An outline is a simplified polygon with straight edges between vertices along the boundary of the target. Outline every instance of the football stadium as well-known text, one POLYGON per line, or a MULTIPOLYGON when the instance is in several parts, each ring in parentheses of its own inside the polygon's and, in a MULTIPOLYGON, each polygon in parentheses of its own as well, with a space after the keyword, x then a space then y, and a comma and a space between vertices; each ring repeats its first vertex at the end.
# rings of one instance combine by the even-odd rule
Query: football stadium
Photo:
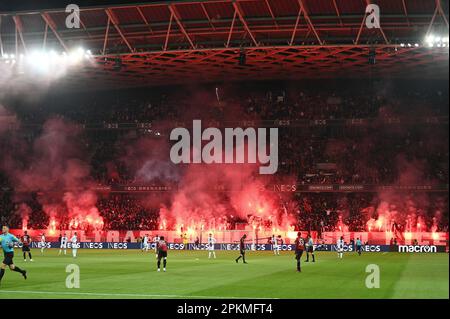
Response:
MULTIPOLYGON (((433 0, 265 0, 79 1, 0 3, 0 244, 1 248, 0 299, 171 299, 175 300, 220 299, 269 299, 295 299, 449 299, 449 17, 449 1, 433 0)), ((260 311, 256 304, 244 311, 260 311)))

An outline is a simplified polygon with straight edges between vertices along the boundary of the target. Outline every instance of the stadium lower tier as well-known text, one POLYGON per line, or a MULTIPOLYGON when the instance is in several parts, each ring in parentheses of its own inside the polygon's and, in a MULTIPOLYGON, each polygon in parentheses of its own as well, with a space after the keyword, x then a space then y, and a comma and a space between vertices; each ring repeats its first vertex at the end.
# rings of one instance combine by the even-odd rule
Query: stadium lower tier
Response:
MULTIPOLYGON (((41 235, 44 234, 47 242, 58 242, 60 235, 65 234, 70 238, 76 231, 79 242, 84 242, 137 243, 145 236, 151 239, 155 237, 164 236, 165 240, 175 244, 200 242, 205 243, 210 232, 218 244, 223 243, 237 243, 245 233, 247 236, 247 244, 270 244, 273 235, 280 237, 284 244, 293 244, 299 231, 273 229, 261 231, 251 230, 234 230, 220 231, 206 230, 202 231, 192 230, 188 230, 185 232, 176 231, 150 230, 139 230, 119 231, 113 230, 105 231, 101 230, 95 231, 42 229, 40 230, 26 230, 34 241, 40 241, 41 235)), ((306 237, 309 233, 316 244, 335 244, 340 237, 343 237, 345 243, 350 243, 359 238, 364 244, 377 245, 428 245, 447 246, 449 241, 449 233, 445 232, 393 232, 389 231, 371 232, 354 232, 342 231, 328 232, 306 231, 301 230, 302 237, 306 237)), ((14 229, 10 232, 19 237, 24 233, 24 230, 18 229, 14 229)))
MULTIPOLYGON (((384 252, 415 253, 445 253, 447 250, 445 245, 363 245, 361 250, 364 252, 384 252)), ((76 244, 69 243, 65 245, 65 249, 94 249, 134 250, 141 249, 151 251, 156 249, 156 243, 151 243, 147 246, 142 243, 136 243, 98 242, 81 242, 76 244)), ((241 250, 238 243, 230 243, 214 244, 212 248, 209 244, 182 243, 168 243, 168 250, 214 250, 237 251, 241 250)), ((291 244, 276 245, 266 244, 246 244, 246 250, 253 251, 272 251, 276 250, 283 251, 295 251, 295 245, 291 244)), ((33 242, 30 248, 39 248, 49 249, 53 248, 60 249, 62 245, 58 242, 48 242, 44 243, 38 242, 33 242)), ((330 244, 316 244, 313 251, 338 251, 336 245, 330 244)), ((344 245, 343 252, 357 252, 356 245, 344 245)), ((21 244, 17 244, 16 248, 21 248, 21 244)))
MULTIPOLYGON (((247 264, 234 262, 239 253, 235 251, 216 251, 216 258, 208 258, 208 252, 199 250, 173 250, 168 253, 167 272, 157 272, 157 261, 153 252, 142 252, 138 250, 88 249, 79 250, 76 260, 68 250, 67 255, 59 254, 59 249, 44 250, 44 254, 34 253, 34 262, 24 262, 17 250, 15 261, 17 265, 28 272, 28 279, 24 280, 19 274, 7 272, 2 282, 0 293, 0 300, 11 298, 24 299, 100 299, 179 299, 183 301, 187 299, 274 298, 301 299, 353 298, 362 299, 397 299, 412 298, 425 299, 436 298, 449 299, 449 256, 442 253, 429 254, 421 253, 345 253, 342 259, 334 252, 315 252, 315 262, 306 262, 305 253, 302 258, 302 272, 298 274, 293 252, 281 252, 278 256, 270 251, 247 252, 247 264), (66 272, 67 265, 78 264, 80 272, 80 289, 67 289, 66 284, 67 278, 74 275, 66 272), (366 284, 375 274, 366 272, 368 266, 379 266, 379 288, 369 289, 366 284)), ((270 299, 263 302, 270 303, 270 299)))

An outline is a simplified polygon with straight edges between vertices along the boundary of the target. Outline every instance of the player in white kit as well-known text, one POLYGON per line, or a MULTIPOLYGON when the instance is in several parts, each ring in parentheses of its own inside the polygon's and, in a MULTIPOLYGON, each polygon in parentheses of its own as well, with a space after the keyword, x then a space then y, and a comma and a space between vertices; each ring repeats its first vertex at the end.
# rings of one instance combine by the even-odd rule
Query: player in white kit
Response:
POLYGON ((208 257, 210 260, 211 256, 214 256, 214 259, 216 259, 215 248, 216 239, 212 237, 212 234, 209 234, 208 241, 208 248, 209 252, 208 257))
POLYGON ((277 246, 277 255, 280 255, 280 250, 281 252, 282 247, 284 244, 284 242, 281 236, 282 235, 278 235, 277 240, 276 238, 277 246))
POLYGON ((276 239, 275 235, 272 235, 271 239, 270 240, 271 245, 272 243, 272 248, 275 256, 276 254, 276 239))
POLYGON ((161 236, 157 235, 153 238, 153 242, 155 245, 155 253, 157 259, 158 257, 158 242, 160 241, 160 237, 161 236))
POLYGON ((338 254, 338 258, 343 258, 344 246, 344 239, 342 235, 339 240, 338 238, 338 240, 336 246, 338 254))
POLYGON ((73 258, 77 258, 77 254, 78 244, 77 232, 75 232, 72 237, 71 239, 72 251, 73 258))
POLYGON ((61 255, 61 254, 64 249, 64 255, 66 255, 66 254, 68 239, 66 234, 65 233, 62 237, 61 235, 60 243, 60 247, 59 254, 57 255, 61 255))
POLYGON ((148 252, 149 248, 149 240, 148 235, 145 235, 143 238, 143 242, 142 251, 148 252))
POLYGON ((279 255, 280 253, 279 245, 278 244, 278 239, 274 236, 276 235, 273 235, 271 241, 274 253, 274 255, 279 255))
POLYGON ((39 246, 40 244, 41 251, 41 255, 45 254, 44 253, 44 250, 46 246, 46 240, 45 235, 43 232, 41 235, 39 246))

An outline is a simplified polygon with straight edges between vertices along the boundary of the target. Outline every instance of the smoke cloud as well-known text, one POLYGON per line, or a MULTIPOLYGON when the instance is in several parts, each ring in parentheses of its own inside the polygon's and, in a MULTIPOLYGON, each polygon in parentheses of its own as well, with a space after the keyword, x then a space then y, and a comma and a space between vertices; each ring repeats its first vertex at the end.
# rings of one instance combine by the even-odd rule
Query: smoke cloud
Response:
MULTIPOLYGON (((90 167, 81 143, 81 130, 75 125, 58 118, 54 118, 46 121, 43 127, 41 135, 35 139, 31 144, 14 134, 9 136, 2 146, 3 155, 1 159, 0 166, 8 178, 17 193, 37 193, 39 202, 50 219, 50 227, 55 230, 59 223, 74 224, 88 224, 96 228, 102 228, 103 221, 96 206, 97 198, 96 193, 90 189, 95 184, 90 175, 90 167)), ((22 209, 22 211, 29 213, 28 209, 22 209)))

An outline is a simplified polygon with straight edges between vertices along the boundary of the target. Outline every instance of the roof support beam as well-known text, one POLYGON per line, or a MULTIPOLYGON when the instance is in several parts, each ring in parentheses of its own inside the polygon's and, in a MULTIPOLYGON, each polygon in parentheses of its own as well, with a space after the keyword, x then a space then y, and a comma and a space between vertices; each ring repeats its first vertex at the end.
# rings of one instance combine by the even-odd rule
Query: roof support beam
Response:
POLYGON ((428 36, 430 34, 431 30, 432 27, 437 16, 438 12, 439 11, 437 6, 436 6, 433 16, 429 25, 427 31, 426 35, 428 36))
POLYGON ((107 26, 105 34, 103 46, 102 55, 105 55, 107 43, 109 34, 111 20, 108 16, 107 26))
POLYGON ((442 5, 440 0, 436 0, 435 2, 436 6, 433 16, 429 25, 427 31, 426 35, 428 36, 431 32, 431 30, 438 15, 439 14, 443 19, 447 26, 448 29, 449 27, 449 23, 446 17, 445 13, 442 8, 442 5))
POLYGON ((114 27, 121 37, 123 41, 124 41, 128 48, 131 52, 134 52, 134 50, 125 36, 121 30, 118 24, 118 21, 112 9, 109 8, 105 10, 105 12, 112 23, 114 27))
POLYGON ((27 52, 27 48, 24 40, 23 33, 23 25, 21 20, 19 16, 15 15, 17 16, 13 16, 13 18, 17 32, 18 32, 20 39, 24 49, 25 53, 27 52))
POLYGON ((405 0, 402 0, 402 4, 404 13, 406 17, 408 24, 408 26, 410 26, 410 22, 408 14, 408 12, 405 0))
POLYGON ((84 23, 81 18, 80 14, 76 11, 75 10, 75 14, 78 20, 83 28, 86 32, 89 37, 90 38, 91 38, 91 34, 88 31, 85 24, 84 23))
POLYGON ((175 6, 171 4, 169 4, 168 7, 175 20, 179 27, 181 31, 184 35, 190 44, 193 49, 195 49, 196 48, 191 38, 184 27, 180 20, 178 12, 175 6))
MULTIPOLYGON (((378 18, 375 14, 374 18, 376 22, 380 25, 380 27, 379 29, 383 37, 386 44, 388 44, 390 43, 385 34, 382 27, 381 28, 381 23, 382 22, 378 21, 378 18)), ((372 0, 366 0, 366 2, 367 6, 372 4, 372 0)), ((363 20, 362 26, 364 26, 364 22, 365 22, 367 18, 367 14, 365 14, 363 20)), ((358 44, 359 38, 358 41, 355 43, 358 44)), ((361 30, 360 31, 361 33, 361 30)))
POLYGON ((68 51, 68 48, 61 37, 57 31, 56 24, 51 17, 49 13, 45 12, 41 14, 41 16, 50 28, 58 40, 65 51, 68 51))
POLYGON ((318 41, 320 45, 323 45, 323 43, 318 34, 310 18, 306 8, 303 2, 303 0, 298 0, 298 2, 301 8, 303 8, 303 13, 306 20, 308 24, 318 41))
POLYGON ((340 21, 340 25, 343 26, 343 22, 340 14, 340 11, 336 2, 336 0, 333 0, 333 5, 335 9, 337 15, 340 21))
POLYGON ((149 30, 153 35, 154 33, 152 29, 148 20, 143 13, 141 8, 138 5, 136 8, 140 16, 146 25, 149 29, 149 30))
POLYGON ((245 29, 251 38, 255 46, 259 46, 258 42, 257 42, 255 37, 251 31, 247 23, 244 18, 240 7, 238 3, 236 2, 234 2, 232 3, 235 10, 235 11, 239 17, 239 18, 245 29))
POLYGON ((16 27, 15 30, 15 56, 18 56, 18 31, 16 27))
POLYGON ((296 21, 295 25, 291 38, 289 45, 292 46, 294 42, 295 37, 300 20, 301 16, 303 12, 303 8, 301 5, 300 7, 296 21))
POLYGON ((204 13, 207 18, 210 25, 213 30, 215 31, 216 29, 213 23, 212 22, 208 12, 204 4, 205 3, 200 3, 201 6, 204 13))
POLYGON ((354 43, 357 45, 359 44, 359 42, 362 32, 365 22, 366 18, 366 15, 364 15, 364 18, 363 18, 357 35, 356 39, 354 43))
POLYGON ((276 18, 270 5, 269 0, 265 0, 265 3, 271 16, 274 23, 277 28, 278 28, 278 25, 276 21, 276 18))
POLYGON ((2 38, 1 34, 2 34, 1 30, 2 20, 2 16, 0 16, 0 57, 4 55, 4 50, 2 38))
POLYGON ((43 41, 43 45, 42 47, 44 51, 46 48, 47 39, 48 35, 48 30, 49 26, 48 23, 46 23, 45 28, 43 41))
POLYGON ((231 25, 230 31, 229 32, 227 41, 226 48, 228 48, 230 43, 233 31, 236 18, 237 14, 236 9, 234 12, 233 19, 231 25))
POLYGON ((167 32, 164 46, 163 50, 166 51, 167 51, 169 40, 173 19, 173 17, 174 15, 172 11, 170 18, 169 24, 167 32))
POLYGON ((444 10, 442 8, 441 0, 436 0, 436 7, 437 7, 439 12, 441 16, 445 22, 447 26, 448 29, 449 27, 449 23, 445 14, 444 10))

